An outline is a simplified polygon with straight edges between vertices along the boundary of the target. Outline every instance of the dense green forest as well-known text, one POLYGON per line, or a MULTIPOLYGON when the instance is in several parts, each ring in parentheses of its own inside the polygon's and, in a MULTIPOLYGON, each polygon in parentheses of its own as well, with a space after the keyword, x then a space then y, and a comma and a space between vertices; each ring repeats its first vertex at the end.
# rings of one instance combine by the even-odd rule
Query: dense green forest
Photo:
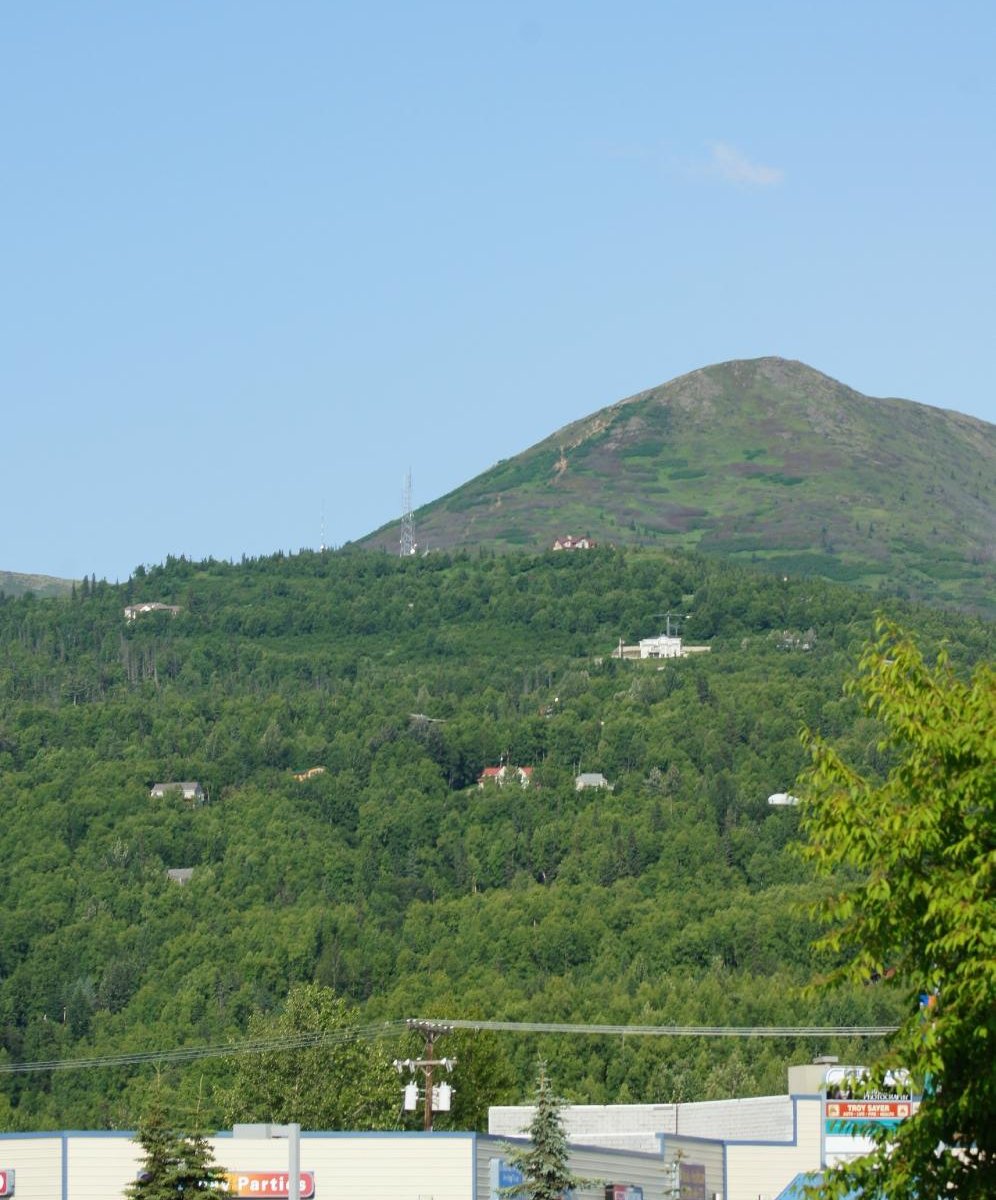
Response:
MULTIPOLYGON (((885 768, 877 728, 841 690, 881 605, 916 635, 928 656, 944 644, 959 671, 992 654, 992 627, 977 619, 891 602, 814 579, 783 579, 686 555, 609 549, 538 557, 438 554, 403 560, 369 552, 306 553, 233 563, 171 559, 118 585, 86 580, 69 599, 2 598, 0 611, 0 1065, 235 1041, 302 981, 333 987, 367 1024, 412 1016, 644 1024, 863 1024, 895 1021, 906 999, 878 986, 802 999, 797 989, 817 971, 805 909, 817 890, 798 854, 796 812, 767 805, 769 793, 788 790, 805 761, 798 730, 805 725, 831 738, 872 774, 885 768), (613 647, 658 632, 666 612, 680 616, 682 635, 712 652, 669 662, 615 660, 613 647), (482 769, 502 763, 533 767, 531 786, 476 786, 482 769), (155 782, 199 780, 206 803, 149 795, 155 782), (578 771, 604 773, 612 789, 576 791, 578 771), (124 607, 142 600, 179 606, 125 620, 124 607), (185 885, 166 876, 174 868, 194 868, 185 885)), ((870 1051, 859 1044, 594 1038, 494 1035, 477 1059, 466 1036, 467 1086, 501 1101, 528 1095, 537 1054, 547 1058, 561 1092, 578 1102, 663 1101, 782 1090, 785 1065, 831 1049, 854 1060, 870 1051)), ((0 1128, 135 1127, 153 1074, 148 1067, 0 1074, 0 1128)), ((236 1065, 222 1058, 158 1069, 180 1117, 221 1125, 236 1065)))

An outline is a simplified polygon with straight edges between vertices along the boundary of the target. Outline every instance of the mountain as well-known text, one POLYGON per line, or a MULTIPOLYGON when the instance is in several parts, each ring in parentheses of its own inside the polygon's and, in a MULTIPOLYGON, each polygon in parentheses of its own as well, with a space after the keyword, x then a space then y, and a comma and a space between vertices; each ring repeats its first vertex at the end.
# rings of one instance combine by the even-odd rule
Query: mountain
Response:
MULTIPOLYGON (((589 534, 599 542, 679 547, 754 563, 785 574, 822 576, 994 614, 996 544, 996 426, 965 415, 908 401, 867 397, 801 363, 772 357, 712 365, 618 402, 564 428, 515 457, 503 461, 415 514, 417 542, 430 549, 469 546, 549 548, 557 536, 589 534)), ((398 552, 400 527, 397 522, 372 533, 362 544, 398 552)))
POLYGON ((22 574, 5 571, 0 571, 0 592, 8 596, 19 596, 29 592, 41 597, 55 597, 69 595, 74 585, 75 581, 36 574, 22 574))

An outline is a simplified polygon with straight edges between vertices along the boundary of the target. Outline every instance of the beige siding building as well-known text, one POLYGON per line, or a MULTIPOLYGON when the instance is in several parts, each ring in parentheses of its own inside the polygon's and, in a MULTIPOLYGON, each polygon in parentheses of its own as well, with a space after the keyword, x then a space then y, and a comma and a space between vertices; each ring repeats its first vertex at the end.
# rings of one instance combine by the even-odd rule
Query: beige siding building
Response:
MULTIPOLYGON (((571 1149, 570 1170, 593 1182, 575 1193, 577 1200, 603 1200, 609 1183, 631 1200, 778 1200, 801 1174, 868 1150, 868 1138, 840 1131, 835 1114, 842 1101, 827 1092, 826 1066, 790 1067, 788 1094, 694 1103, 563 1107, 562 1116, 571 1149)), ((300 1147, 303 1200, 499 1200, 498 1188, 516 1182, 510 1155, 533 1117, 531 1106, 501 1106, 489 1110, 489 1135, 468 1132, 404 1133, 302 1132, 300 1147)), ((0 1134, 0 1195, 19 1200, 121 1200, 140 1167, 141 1152, 129 1133, 0 1134)), ((279 1200, 287 1195, 288 1147, 286 1141, 223 1133, 211 1139, 216 1161, 231 1174, 228 1195, 279 1200)), ((885 1101, 886 1107, 913 1111, 915 1099, 885 1101)))
MULTIPOLYGON (((492 1185, 507 1168, 510 1145, 506 1140, 473 1133, 302 1133, 300 1146, 301 1200, 491 1200, 499 1200, 492 1185)), ((29 1135, 0 1134, 0 1180, 9 1178, 13 1200, 121 1200, 140 1169, 142 1152, 129 1133, 73 1132, 29 1135)), ((222 1133, 211 1139, 216 1160, 230 1175, 229 1196, 287 1197, 288 1148, 286 1140, 236 1137, 222 1133)), ((670 1175, 660 1154, 628 1154, 601 1148, 575 1148, 570 1162, 574 1172, 598 1182, 576 1192, 577 1200, 603 1200, 606 1181, 642 1188, 643 1200, 663 1200, 670 1195, 670 1175)))
POLYGON ((52 1200, 62 1195, 64 1147, 62 1134, 25 1134, 0 1136, 0 1170, 7 1185, 6 1194, 20 1200, 52 1200))

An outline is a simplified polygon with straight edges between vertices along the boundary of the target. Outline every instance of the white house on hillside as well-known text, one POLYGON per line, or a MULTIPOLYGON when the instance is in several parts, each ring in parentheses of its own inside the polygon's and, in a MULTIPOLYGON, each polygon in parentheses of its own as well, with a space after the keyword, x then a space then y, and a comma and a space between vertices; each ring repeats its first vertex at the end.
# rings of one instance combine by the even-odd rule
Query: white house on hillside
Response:
POLYGON ((602 773, 592 772, 584 772, 575 777, 575 783, 576 791, 582 791, 590 788, 599 789, 607 789, 611 791, 612 787, 602 773))
POLYGON ((205 802, 205 792, 198 781, 158 782, 152 788, 150 794, 152 798, 161 799, 171 794, 177 794, 185 800, 192 803, 201 804, 205 802))
POLYGON ((137 604, 129 605, 124 608, 124 615, 127 621, 134 621, 140 615, 152 612, 167 612, 174 617, 181 611, 180 606, 167 604, 159 602, 144 602, 137 604))

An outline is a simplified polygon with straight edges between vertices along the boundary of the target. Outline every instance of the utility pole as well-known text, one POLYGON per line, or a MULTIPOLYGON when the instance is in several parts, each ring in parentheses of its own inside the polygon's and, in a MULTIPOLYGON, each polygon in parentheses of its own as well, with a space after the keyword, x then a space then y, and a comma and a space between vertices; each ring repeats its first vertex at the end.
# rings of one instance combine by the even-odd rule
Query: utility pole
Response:
MULTIPOLYGON (((435 1058, 435 1043, 438 1038, 452 1031, 452 1026, 414 1019, 408 1019, 407 1024, 410 1029, 424 1038, 424 1048, 422 1057, 417 1059, 395 1060, 394 1065, 398 1072, 422 1070, 424 1079, 423 1129, 431 1133, 433 1111, 449 1111, 452 1087, 445 1082, 434 1088, 433 1083, 434 1068, 442 1067, 449 1073, 457 1061, 452 1058, 435 1058)), ((406 1109, 410 1106, 407 1099, 409 1091, 406 1087, 406 1109)), ((414 1083, 408 1086, 414 1090, 414 1083)))
POLYGON ((433 1057, 435 1039, 440 1034, 434 1027, 424 1026, 421 1031, 425 1039, 425 1044, 423 1058, 420 1063, 424 1073, 424 1094, 423 1125, 424 1131, 431 1132, 432 1126, 432 1091, 433 1069, 436 1063, 433 1057))

